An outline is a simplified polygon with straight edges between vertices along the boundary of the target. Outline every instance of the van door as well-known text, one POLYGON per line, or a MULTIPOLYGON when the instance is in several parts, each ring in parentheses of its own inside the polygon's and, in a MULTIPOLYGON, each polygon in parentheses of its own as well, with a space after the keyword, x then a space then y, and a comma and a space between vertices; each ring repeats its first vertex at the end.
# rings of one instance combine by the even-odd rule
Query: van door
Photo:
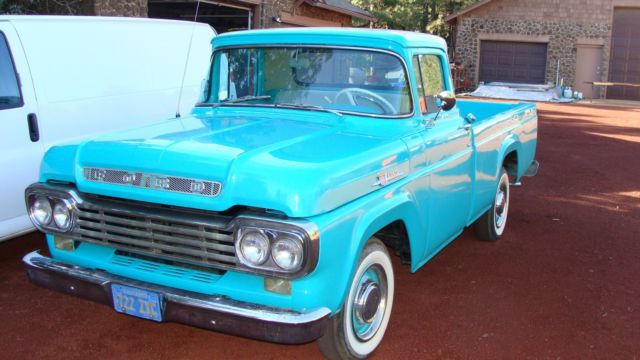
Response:
POLYGON ((44 150, 39 140, 37 117, 37 108, 35 100, 34 91, 27 62, 19 39, 11 23, 7 21, 0 21, 0 154, 0 198, 3 202, 0 206, 0 240, 25 232, 32 228, 31 224, 26 214, 24 191, 26 186, 36 181, 39 170, 39 166, 44 150))
POLYGON ((426 256, 442 247, 443 244, 459 234, 465 226, 471 209, 473 158, 470 128, 466 127, 457 107, 447 111, 439 111, 437 96, 440 92, 451 89, 452 85, 447 83, 445 69, 448 69, 444 54, 434 53, 414 54, 413 60, 414 75, 416 79, 419 103, 425 128, 424 132, 426 161, 429 177, 428 201, 429 205, 428 233, 429 240, 426 256))

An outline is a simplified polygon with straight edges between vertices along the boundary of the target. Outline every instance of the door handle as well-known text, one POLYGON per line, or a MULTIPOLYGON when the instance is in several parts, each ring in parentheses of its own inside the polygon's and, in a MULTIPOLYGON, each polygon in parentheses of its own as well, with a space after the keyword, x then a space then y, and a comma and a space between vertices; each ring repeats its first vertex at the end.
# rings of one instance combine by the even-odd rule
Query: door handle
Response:
POLYGON ((35 142, 39 141, 40 136, 39 135, 39 129, 38 125, 37 116, 35 113, 31 113, 27 115, 29 131, 30 141, 35 142))

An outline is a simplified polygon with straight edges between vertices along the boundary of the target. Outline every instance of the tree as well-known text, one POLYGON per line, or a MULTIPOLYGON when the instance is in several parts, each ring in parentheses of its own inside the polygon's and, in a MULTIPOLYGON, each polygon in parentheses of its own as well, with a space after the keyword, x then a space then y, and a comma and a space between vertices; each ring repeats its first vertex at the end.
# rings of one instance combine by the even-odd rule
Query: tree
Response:
POLYGON ((0 14, 39 14, 62 15, 76 15, 82 12, 81 9, 85 0, 4 0, 0 0, 0 14))
POLYGON ((15 1, 17 0, 12 1, 0 0, 0 14, 22 14, 33 13, 35 9, 37 4, 37 0, 33 0, 15 1))
POLYGON ((444 21, 444 17, 478 1, 479 0, 351 0, 354 4, 372 13, 379 20, 371 25, 375 28, 382 28, 424 32, 431 33, 442 36, 446 38, 449 34, 449 28, 444 21))

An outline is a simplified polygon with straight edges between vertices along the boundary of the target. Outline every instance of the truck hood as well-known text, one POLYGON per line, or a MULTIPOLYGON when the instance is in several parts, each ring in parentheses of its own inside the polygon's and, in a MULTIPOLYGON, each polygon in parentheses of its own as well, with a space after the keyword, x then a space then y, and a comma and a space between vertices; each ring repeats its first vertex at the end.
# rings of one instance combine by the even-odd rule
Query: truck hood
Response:
POLYGON ((224 109, 226 111, 211 110, 206 113, 109 134, 81 143, 76 150, 75 181, 80 191, 135 200, 217 211, 223 211, 237 205, 267 209, 281 212, 291 217, 306 217, 324 213, 375 190, 408 174, 409 168, 407 147, 399 138, 352 131, 355 127, 337 115, 306 111, 279 110, 280 117, 273 114, 257 117, 245 111, 224 109), (220 184, 220 191, 212 196, 199 193, 187 193, 145 185, 131 185, 120 177, 141 174, 162 179, 169 177, 220 184), (90 168, 94 171, 111 171, 109 179, 91 177, 90 168))

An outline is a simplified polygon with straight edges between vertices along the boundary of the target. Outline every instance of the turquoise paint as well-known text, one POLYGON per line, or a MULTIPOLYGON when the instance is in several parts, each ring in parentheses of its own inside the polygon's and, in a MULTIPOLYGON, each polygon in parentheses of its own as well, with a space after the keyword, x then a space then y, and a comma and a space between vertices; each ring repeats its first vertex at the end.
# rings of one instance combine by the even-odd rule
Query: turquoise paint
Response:
MULTIPOLYGON (((457 237, 463 229, 490 207, 502 158, 512 149, 518 152, 520 177, 535 155, 537 122, 535 113, 524 116, 535 105, 487 103, 460 100, 454 110, 440 113, 432 127, 423 126, 423 121, 435 118, 434 114, 423 116, 415 112, 409 117, 391 119, 313 111, 254 106, 238 107, 196 107, 190 116, 99 136, 82 142, 51 148, 43 160, 40 181, 70 181, 82 192, 147 202, 213 211, 223 211, 239 205, 278 211, 291 218, 308 220, 316 224, 320 234, 319 262, 312 273, 292 281, 292 295, 280 295, 264 291, 264 277, 231 270, 204 283, 114 263, 114 249, 85 243, 72 253, 55 249, 48 235, 52 257, 77 265, 101 269, 126 277, 201 293, 225 295, 238 300, 299 310, 327 306, 335 312, 340 310, 361 251, 368 239, 390 222, 401 221, 406 225, 411 251, 411 270, 415 271, 457 237), (214 198, 85 181, 82 175, 84 165, 188 177, 222 182, 222 193, 214 198), (378 174, 398 170, 400 176, 388 184, 375 187, 378 174), (469 134, 461 128, 469 112, 478 117, 469 134)), ((421 34, 392 31, 329 29, 284 29, 223 34, 213 41, 214 49, 241 45, 298 44, 368 47, 394 52, 407 63, 413 104, 417 104, 416 80, 411 67, 411 55, 419 52, 437 54, 446 65, 446 49, 442 39, 421 34)), ((451 81, 447 72, 444 83, 451 89, 451 81)))

